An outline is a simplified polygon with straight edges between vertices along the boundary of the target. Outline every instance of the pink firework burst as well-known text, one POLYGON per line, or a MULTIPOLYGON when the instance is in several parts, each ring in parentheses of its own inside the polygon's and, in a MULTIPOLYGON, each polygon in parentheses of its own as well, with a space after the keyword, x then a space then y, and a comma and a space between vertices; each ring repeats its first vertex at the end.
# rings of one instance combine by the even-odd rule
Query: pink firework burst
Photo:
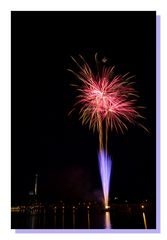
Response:
MULTIPOLYGON (((138 119, 143 117, 139 113, 138 109, 142 107, 137 106, 136 104, 138 97, 137 93, 133 86, 132 77, 128 73, 124 75, 114 75, 114 67, 107 67, 103 66, 100 73, 97 66, 97 75, 93 74, 92 70, 82 56, 80 56, 83 64, 81 65, 73 58, 72 58, 80 69, 78 73, 75 72, 69 69, 72 73, 76 75, 78 79, 80 79, 82 83, 81 85, 75 85, 79 91, 78 100, 75 105, 80 105, 80 119, 82 119, 82 123, 85 124, 89 123, 89 127, 94 129, 97 128, 99 132, 102 127, 103 122, 105 125, 107 131, 110 126, 111 130, 115 129, 118 133, 119 129, 123 133, 126 128, 127 130, 127 122, 134 124, 136 123, 144 128, 144 126, 138 123, 138 119)), ((94 56, 97 62, 97 55, 94 56)))
MULTIPOLYGON (((76 75, 78 79, 80 79, 82 84, 78 85, 74 85, 79 92, 78 99, 73 110, 79 105, 80 109, 80 119, 82 119, 82 123, 85 124, 89 123, 89 127, 94 129, 96 128, 99 134, 99 166, 102 185, 104 197, 104 203, 105 209, 108 209, 110 180, 111 168, 112 164, 111 159, 108 154, 108 130, 110 127, 112 131, 114 129, 118 132, 119 130, 123 133, 126 128, 127 130, 127 123, 136 123, 140 125, 144 128, 144 126, 138 123, 138 119, 143 117, 138 112, 139 107, 136 102, 137 102, 138 96, 136 91, 133 86, 132 78, 129 74, 121 75, 114 75, 114 67, 109 67, 103 66, 100 72, 97 57, 97 53, 95 57, 97 69, 97 74, 95 75, 87 63, 81 55, 80 57, 82 61, 81 65, 73 58, 72 58, 79 68, 79 72, 74 72, 73 70, 69 69, 72 73, 76 75), (105 135, 105 141, 103 140, 105 135)), ((106 64, 106 57, 101 61, 106 64)))

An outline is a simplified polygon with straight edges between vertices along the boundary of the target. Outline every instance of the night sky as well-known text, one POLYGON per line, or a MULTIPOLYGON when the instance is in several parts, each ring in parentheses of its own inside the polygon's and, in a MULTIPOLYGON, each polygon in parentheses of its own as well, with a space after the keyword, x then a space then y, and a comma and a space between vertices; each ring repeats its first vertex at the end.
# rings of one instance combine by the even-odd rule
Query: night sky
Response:
POLYGON ((135 88, 140 94, 139 104, 147 107, 143 113, 146 118, 143 122, 149 131, 148 133, 138 126, 129 126, 129 130, 124 135, 109 131, 109 152, 112 157, 113 166, 112 171, 110 193, 111 199, 116 196, 123 199, 137 199, 154 198, 156 193, 155 185, 156 181, 156 108, 156 57, 155 53, 156 41, 156 31, 155 26, 156 12, 12 12, 11 17, 11 86, 12 126, 11 142, 12 146, 11 159, 12 202, 14 203, 24 199, 34 188, 35 174, 39 173, 38 190, 39 197, 42 201, 71 200, 85 199, 96 200, 100 199, 101 193, 101 185, 98 167, 98 134, 89 130, 88 126, 82 126, 77 111, 68 117, 68 114, 73 107, 78 92, 69 84, 79 82, 67 69, 68 68, 78 71, 70 56, 77 57, 80 53, 94 69, 94 56, 97 51, 99 58, 106 57, 109 65, 115 65, 116 74, 124 74, 128 72, 135 76, 135 88))

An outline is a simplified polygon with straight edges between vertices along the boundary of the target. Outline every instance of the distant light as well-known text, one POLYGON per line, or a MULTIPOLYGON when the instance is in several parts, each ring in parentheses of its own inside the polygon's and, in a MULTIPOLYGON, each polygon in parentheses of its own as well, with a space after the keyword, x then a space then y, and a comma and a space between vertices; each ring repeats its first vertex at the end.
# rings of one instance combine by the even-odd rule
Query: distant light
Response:
POLYGON ((102 60, 103 63, 106 63, 107 62, 107 58, 105 56, 102 60))
POLYGON ((111 207, 107 205, 106 204, 105 209, 109 209, 111 207))
POLYGON ((73 206, 73 209, 75 209, 75 206, 73 206))
POLYGON ((144 205, 141 205, 141 208, 144 209, 144 205))
POLYGON ((129 201, 125 200, 126 203, 129 201))
POLYGON ((118 198, 119 197, 115 197, 114 200, 117 200, 118 198))
POLYGON ((89 206, 86 207, 89 209, 89 206))

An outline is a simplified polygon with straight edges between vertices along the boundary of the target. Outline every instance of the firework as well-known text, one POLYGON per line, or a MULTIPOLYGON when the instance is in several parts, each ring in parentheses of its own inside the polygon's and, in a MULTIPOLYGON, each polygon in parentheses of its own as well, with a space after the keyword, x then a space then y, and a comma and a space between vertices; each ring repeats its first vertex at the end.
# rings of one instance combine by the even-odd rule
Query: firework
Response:
POLYGON ((110 158, 107 153, 108 152, 101 150, 103 151, 100 151, 98 155, 99 163, 100 174, 101 178, 103 191, 104 195, 104 205, 107 206, 108 206, 109 190, 110 178, 112 163, 110 158))
MULTIPOLYGON (((122 75, 115 75, 114 71, 115 67, 109 66, 110 67, 102 66, 100 70, 99 62, 97 60, 97 53, 95 57, 97 72, 96 74, 92 71, 90 67, 83 57, 80 55, 81 64, 72 57, 73 60, 79 68, 78 72, 68 69, 71 72, 81 81, 79 85, 74 85, 79 93, 77 97, 77 101, 74 106, 73 110, 71 112, 78 106, 80 110, 79 113, 83 124, 88 124, 90 129, 91 128, 98 131, 99 135, 99 165, 102 182, 104 197, 105 207, 108 203, 108 197, 109 187, 111 168, 111 161, 108 155, 107 145, 108 139, 108 133, 109 129, 124 133, 124 131, 128 129, 128 123, 137 124, 145 128, 143 125, 138 123, 140 118, 143 118, 138 111, 141 107, 137 106, 138 95, 136 91, 133 86, 134 82, 132 80, 133 76, 130 76, 129 73, 122 75), (103 137, 105 135, 105 141, 104 141, 103 137)), ((103 65, 108 61, 105 57, 102 61, 103 65)))

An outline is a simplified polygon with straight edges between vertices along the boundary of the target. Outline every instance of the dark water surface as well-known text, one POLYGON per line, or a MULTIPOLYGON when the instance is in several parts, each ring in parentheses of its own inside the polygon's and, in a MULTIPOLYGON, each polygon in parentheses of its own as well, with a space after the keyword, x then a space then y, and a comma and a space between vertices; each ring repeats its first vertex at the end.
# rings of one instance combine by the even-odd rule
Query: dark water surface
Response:
POLYGON ((120 206, 111 208, 110 211, 105 211, 101 209, 95 209, 79 208, 81 209, 73 208, 68 208, 52 209, 52 211, 45 210, 41 212, 16 212, 12 213, 11 218, 11 228, 14 229, 146 229, 144 228, 152 229, 156 229, 156 219, 154 211, 150 208, 144 209, 137 207, 127 205, 123 207, 120 206))

